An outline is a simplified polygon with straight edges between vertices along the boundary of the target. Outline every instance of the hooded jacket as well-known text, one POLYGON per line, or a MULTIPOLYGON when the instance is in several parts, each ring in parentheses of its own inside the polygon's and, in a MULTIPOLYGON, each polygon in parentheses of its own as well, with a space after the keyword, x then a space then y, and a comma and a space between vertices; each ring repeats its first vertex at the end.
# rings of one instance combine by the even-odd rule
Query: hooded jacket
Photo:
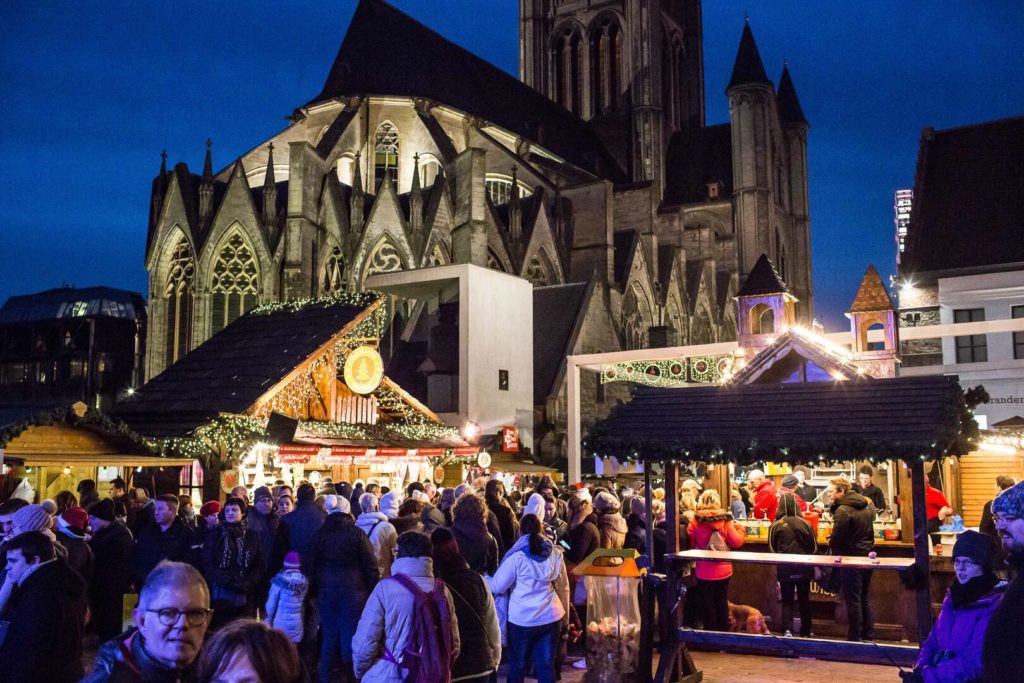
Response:
MULTIPOLYGON (((687 532, 690 549, 706 549, 714 532, 719 532, 729 549, 735 550, 743 545, 745 538, 745 530, 734 522, 730 514, 721 509, 705 509, 696 511, 695 518, 688 527, 687 532)), ((695 568, 695 574, 698 579, 709 581, 722 580, 731 577, 733 570, 730 562, 720 562, 698 561, 695 568)))
POLYGON ((351 516, 343 513, 331 514, 313 537, 308 554, 302 560, 303 571, 310 579, 316 593, 337 592, 350 596, 352 602, 362 603, 379 580, 379 575, 372 545, 364 532, 357 528, 351 516))
POLYGON ((752 516, 757 519, 768 519, 774 522, 776 518, 778 500, 774 484, 769 480, 765 479, 756 489, 753 498, 753 505, 752 516))
POLYGON ((94 564, 94 554, 87 542, 87 538, 84 533, 77 533, 75 529, 66 524, 59 516, 56 528, 56 534, 57 542, 67 550, 67 559, 70 567, 83 578, 87 584, 92 581, 94 564))
POLYGON ((282 517, 280 526, 283 536, 283 544, 290 550, 297 551, 304 560, 314 535, 323 524, 327 514, 317 506, 314 500, 304 500, 298 502, 294 510, 282 517))
POLYGON ((245 519, 245 523, 250 533, 254 534, 259 542, 263 565, 268 575, 276 573, 283 559, 283 546, 280 540, 280 517, 274 512, 267 514, 261 513, 254 505, 249 507, 245 519))
POLYGON ((383 512, 365 512, 359 515, 356 521, 356 526, 366 534, 372 546, 380 577, 385 579, 391 575, 391 568, 394 558, 397 536, 396 530, 383 512))
POLYGON ((1002 602, 1005 585, 998 585, 995 589, 971 603, 955 608, 951 593, 947 593, 937 620, 927 639, 921 646, 915 668, 924 678, 925 683, 957 683, 982 680, 982 642, 993 614, 1002 602))
POLYGON ((597 524, 599 532, 599 542, 601 548, 607 548, 618 549, 623 547, 628 529, 625 520, 618 511, 614 512, 598 513, 597 524))
POLYGON ((875 513, 872 503, 860 494, 850 491, 830 508, 833 518, 833 525, 829 543, 830 552, 834 555, 865 556, 874 549, 874 532, 873 525, 875 513))
POLYGON ((563 619, 566 615, 569 602, 569 583, 562 552, 545 539, 539 554, 531 554, 529 545, 530 535, 524 535, 519 537, 502 562, 494 576, 485 578, 492 592, 499 595, 512 589, 508 609, 508 622, 523 627, 544 626, 563 619))
POLYGON ((641 554, 646 554, 646 520, 640 515, 632 513, 625 519, 626 523, 627 531, 623 547, 635 549, 641 554))
POLYGON ((44 563, 23 579, 11 595, 2 618, 9 623, 6 636, 0 649, 0 662, 4 680, 32 683, 61 683, 77 681, 82 677, 82 614, 78 606, 84 594, 85 584, 81 577, 71 569, 65 560, 59 558, 44 563))
POLYGON ((492 672, 499 666, 501 658, 501 631, 494 599, 482 576, 471 570, 463 560, 460 566, 446 570, 442 578, 451 595, 457 617, 460 637, 461 653, 452 668, 452 683, 467 679, 474 679, 492 672))
MULTIPOLYGON (((416 597, 396 580, 385 580, 379 582, 371 593, 362 612, 352 643, 354 674, 363 683, 404 683, 407 671, 395 664, 384 659, 385 648, 397 656, 407 647, 411 633, 411 615, 416 597)), ((402 574, 411 578, 422 591, 429 592, 434 590, 435 584, 432 561, 430 557, 403 557, 395 560, 392 566, 393 574, 402 574)), ((451 638, 453 653, 456 657, 461 650, 457 615, 450 592, 444 588, 450 617, 451 638)))
POLYGON ((482 520, 462 518, 454 520, 451 530, 461 553, 466 560, 470 568, 481 574, 493 574, 498 567, 499 549, 497 541, 489 531, 482 520))
MULTIPOLYGON (((531 493, 526 504, 523 508, 521 516, 532 514, 538 517, 538 519, 543 520, 545 516, 546 501, 542 495, 538 493, 531 493)), ((514 540, 510 543, 510 547, 514 544, 514 540)), ((556 511, 557 513, 557 504, 556 511)))
POLYGON ((93 672, 80 683, 190 683, 196 680, 195 672, 198 659, 183 670, 170 669, 152 658, 145 649, 142 636, 135 628, 103 644, 100 648, 95 659, 93 672))
POLYGON ((566 561, 572 565, 578 564, 588 557, 592 552, 600 547, 600 534, 597 524, 597 517, 596 513, 591 513, 579 520, 574 520, 570 522, 566 538, 570 548, 566 555, 566 561))
POLYGON ((392 490, 380 497, 379 502, 379 511, 384 514, 390 520, 395 520, 398 516, 398 511, 401 504, 401 496, 400 492, 396 490, 392 490))
POLYGON ((285 633, 294 644, 302 641, 304 632, 304 604, 309 588, 308 579, 298 569, 284 569, 278 573, 271 582, 265 609, 265 621, 269 626, 279 629, 285 633))
MULTIPOLYGON (((799 514, 799 499, 791 492, 784 492, 780 497, 780 503, 776 520, 769 529, 768 542, 770 551, 774 553, 801 554, 814 554, 817 550, 817 541, 812 527, 799 514)), ((813 578, 813 568, 797 565, 777 565, 777 580, 791 582, 809 580, 813 578)))

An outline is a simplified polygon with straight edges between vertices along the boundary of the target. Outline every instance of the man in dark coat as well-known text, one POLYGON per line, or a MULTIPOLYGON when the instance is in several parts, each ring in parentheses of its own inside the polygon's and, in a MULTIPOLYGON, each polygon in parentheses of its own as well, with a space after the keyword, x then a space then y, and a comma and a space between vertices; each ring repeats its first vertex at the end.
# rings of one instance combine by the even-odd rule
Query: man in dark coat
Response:
MULTIPOLYGON (((850 482, 843 477, 831 480, 831 488, 833 527, 828 543, 832 555, 866 556, 874 549, 874 534, 873 525, 875 514, 874 506, 867 498, 853 491, 850 482)), ((848 613, 848 641, 869 640, 873 639, 874 621, 869 598, 871 570, 844 568, 840 570, 841 593, 848 613)))
POLYGON ((261 605, 265 604, 271 579, 280 569, 285 555, 281 538, 280 519, 273 509, 273 498, 269 487, 261 486, 254 491, 254 501, 245 517, 245 523, 250 533, 254 534, 259 542, 264 571, 264 575, 258 588, 257 604, 261 605))
POLYGON ((84 509, 88 510, 89 506, 100 500, 95 481, 91 479, 84 479, 78 483, 76 489, 79 495, 79 505, 84 509))
POLYGON ((461 552, 471 569, 479 573, 492 575, 496 570, 501 558, 498 542, 489 530, 485 521, 487 513, 487 506, 480 496, 472 492, 464 494, 458 498, 453 508, 453 522, 451 530, 461 552))
POLYGON ((93 536, 89 543, 94 555, 95 564, 102 570, 95 573, 89 587, 89 601, 91 613, 90 629, 103 642, 113 637, 122 631, 123 596, 131 587, 133 576, 133 539, 127 527, 115 519, 114 502, 109 498, 96 503, 89 509, 90 523, 93 530, 93 536))
POLYGON ((296 492, 297 501, 295 510, 281 517, 281 525, 283 540, 288 551, 297 551, 303 559, 309 549, 310 544, 316 531, 323 525, 326 515, 315 503, 315 489, 307 483, 299 486, 296 492))
POLYGON ((519 523, 515 514, 506 500, 504 484, 498 479, 489 479, 485 486, 485 499, 489 509, 497 519, 500 538, 496 539, 499 543, 499 547, 505 549, 511 549, 519 535, 519 523))
POLYGON ((866 465, 860 468, 858 475, 858 482, 853 487, 854 491, 862 495, 871 501, 875 508, 876 512, 886 510, 886 500, 883 492, 878 486, 873 483, 874 470, 870 465, 866 465))
POLYGON ((158 497, 153 506, 154 521, 141 529, 138 534, 134 553, 136 587, 142 587, 149 573, 160 561, 185 562, 197 566, 199 562, 199 540, 195 531, 184 524, 177 516, 177 512, 179 501, 175 495, 165 494, 158 497))
POLYGON ((352 640, 364 606, 371 592, 380 579, 373 548, 366 534, 356 526, 348 498, 337 495, 327 495, 325 501, 328 514, 323 525, 314 535, 307 554, 302 560, 303 572, 310 580, 312 594, 317 598, 321 623, 322 644, 319 673, 321 683, 339 679, 332 676, 332 670, 340 664, 343 679, 352 679, 352 640))
MULTIPOLYGON (((56 518, 56 523, 54 527, 57 543, 67 551, 66 557, 69 567, 81 577, 87 586, 92 582, 94 570, 94 554, 87 542, 86 531, 88 524, 88 513, 80 507, 70 507, 56 518)), ((88 606, 88 598, 84 591, 75 606, 79 611, 81 622, 85 623, 88 606)))
POLYGON ((1012 683, 1024 681, 1024 669, 1021 665, 1020 648, 1024 638, 1024 586, 1024 488, 1023 481, 1004 491, 993 500, 991 508, 995 521, 995 525, 1007 558, 1005 562, 1016 569, 1016 574, 1006 590, 1001 603, 990 619, 984 639, 982 651, 983 683, 1012 683))
POLYGON ((0 650, 0 669, 4 680, 24 682, 69 683, 82 678, 82 614, 76 606, 84 594, 84 581, 68 565, 66 561, 56 556, 53 542, 41 532, 26 532, 6 543, 6 569, 15 586, 1 619, 9 623, 0 650))

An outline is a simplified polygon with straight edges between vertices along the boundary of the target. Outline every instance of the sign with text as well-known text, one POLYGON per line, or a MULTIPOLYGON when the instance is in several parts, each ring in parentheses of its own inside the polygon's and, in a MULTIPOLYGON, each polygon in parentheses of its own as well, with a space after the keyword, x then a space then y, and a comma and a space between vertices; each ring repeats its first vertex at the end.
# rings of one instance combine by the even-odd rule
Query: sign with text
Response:
POLYGON ((310 458, 316 455, 319 451, 320 447, 316 445, 296 444, 282 444, 278 449, 278 461, 282 463, 291 464, 305 464, 309 462, 310 458))
POLYGON ((502 426, 502 450, 505 452, 518 452, 519 450, 518 428, 514 426, 502 426))

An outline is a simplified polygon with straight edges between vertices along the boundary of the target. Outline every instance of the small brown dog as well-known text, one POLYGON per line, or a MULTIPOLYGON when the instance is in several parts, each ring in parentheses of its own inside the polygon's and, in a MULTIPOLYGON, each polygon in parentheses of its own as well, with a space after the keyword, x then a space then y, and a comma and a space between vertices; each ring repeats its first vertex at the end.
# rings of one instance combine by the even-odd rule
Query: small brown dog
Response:
POLYGON ((732 632, 743 632, 761 634, 770 634, 763 615, 759 610, 753 607, 745 605, 739 605, 729 602, 729 627, 732 632))

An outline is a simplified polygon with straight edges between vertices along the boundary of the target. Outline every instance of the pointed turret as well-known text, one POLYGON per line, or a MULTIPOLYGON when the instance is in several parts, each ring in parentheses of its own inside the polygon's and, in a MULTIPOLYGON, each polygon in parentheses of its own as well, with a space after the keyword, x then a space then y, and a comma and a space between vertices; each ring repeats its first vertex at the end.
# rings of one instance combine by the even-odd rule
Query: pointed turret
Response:
POLYGON ((727 94, 733 88, 745 85, 772 85, 767 76, 748 19, 744 27, 731 78, 726 90, 727 94))
POLYGON ((781 278, 767 255, 762 253, 736 296, 738 311, 737 319, 739 344, 741 349, 758 349, 769 344, 773 335, 781 334, 796 322, 795 305, 797 301, 781 278))
POLYGON ((897 353, 899 346, 898 329, 896 324, 894 305, 874 265, 869 265, 850 309, 846 314, 850 321, 853 340, 852 348, 854 361, 863 373, 875 377, 894 377, 898 360, 897 353), (882 335, 882 340, 869 340, 869 334, 880 328, 882 335))
POLYGON ((784 124, 793 124, 808 125, 803 113, 787 64, 785 64, 780 78, 777 98, 780 117, 784 124))
POLYGON ((417 152, 413 157, 414 162, 412 182, 410 194, 410 212, 409 219, 410 227, 414 234, 418 234, 422 227, 423 212, 422 195, 419 176, 419 155, 417 152))
POLYGON ((166 164, 167 154, 165 149, 161 154, 161 164, 159 174, 153 181, 151 199, 151 209, 150 224, 151 226, 156 222, 163 204, 164 197, 166 193, 167 185, 167 173, 166 164))
POLYGON ((357 235, 361 229, 364 221, 364 204, 365 200, 361 175, 360 158, 360 154, 357 150, 355 157, 353 169, 352 190, 350 206, 350 222, 351 230, 357 235))
POLYGON ((273 150, 272 142, 268 147, 268 158, 265 176, 263 195, 263 222, 268 225, 276 224, 277 214, 277 191, 274 171, 273 150))
POLYGON ((162 178, 166 178, 167 171, 166 168, 167 153, 164 149, 161 154, 161 158, 160 177, 162 178))
POLYGON ((200 222, 204 225, 208 225, 212 214, 214 189, 213 184, 212 159, 212 140, 208 138, 206 144, 206 150, 203 173, 199 189, 199 214, 200 222))
POLYGON ((513 166, 511 170, 511 186, 508 205, 509 226, 508 226, 511 239, 515 242, 520 242, 522 235, 522 215, 518 184, 517 167, 513 166))
POLYGON ((737 297, 756 296, 774 294, 789 294, 789 290, 779 275, 773 264, 766 254, 762 253, 753 268, 747 276, 743 286, 737 294, 737 297))

